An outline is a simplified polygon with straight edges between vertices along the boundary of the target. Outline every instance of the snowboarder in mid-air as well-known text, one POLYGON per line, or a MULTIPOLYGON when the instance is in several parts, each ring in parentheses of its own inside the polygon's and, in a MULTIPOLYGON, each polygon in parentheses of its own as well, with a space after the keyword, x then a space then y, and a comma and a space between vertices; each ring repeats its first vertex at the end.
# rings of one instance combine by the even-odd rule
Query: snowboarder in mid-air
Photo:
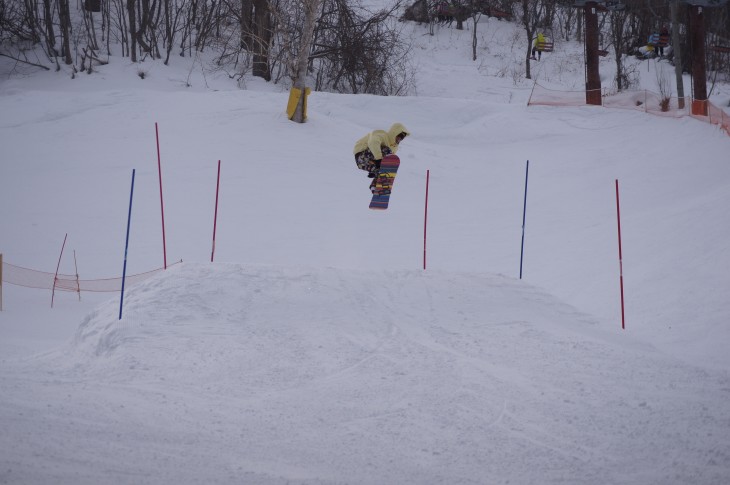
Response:
POLYGON ((402 123, 394 123, 388 131, 380 130, 374 130, 357 141, 354 147, 354 155, 356 164, 358 168, 367 172, 369 178, 373 179, 370 185, 370 190, 374 194, 384 191, 376 186, 383 158, 389 155, 394 155, 397 151, 399 144, 410 133, 402 123))
POLYGON ((400 123, 394 123, 388 131, 376 130, 366 135, 357 141, 354 148, 355 161, 358 168, 368 172, 368 177, 372 179, 370 189, 373 194, 369 209, 382 210, 387 209, 395 177, 401 160, 395 154, 401 141, 411 133, 400 123))

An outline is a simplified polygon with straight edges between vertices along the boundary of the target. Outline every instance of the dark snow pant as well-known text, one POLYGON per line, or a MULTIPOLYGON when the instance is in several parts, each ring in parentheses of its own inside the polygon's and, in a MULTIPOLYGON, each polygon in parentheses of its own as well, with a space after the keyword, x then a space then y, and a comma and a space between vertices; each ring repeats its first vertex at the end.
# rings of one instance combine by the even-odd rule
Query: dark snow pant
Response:
MULTIPOLYGON (((371 150, 367 149, 354 155, 358 169, 363 170, 368 172, 368 178, 376 178, 380 168, 381 160, 375 160, 371 150)), ((381 151, 383 156, 391 155, 391 150, 387 147, 381 147, 381 151)))

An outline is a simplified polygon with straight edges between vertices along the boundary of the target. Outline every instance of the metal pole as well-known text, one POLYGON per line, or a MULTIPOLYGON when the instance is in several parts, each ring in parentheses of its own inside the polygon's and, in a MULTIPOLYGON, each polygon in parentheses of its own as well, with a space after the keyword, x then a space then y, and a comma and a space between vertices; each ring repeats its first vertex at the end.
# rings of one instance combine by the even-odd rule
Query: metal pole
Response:
POLYGON ((3 256, 1 252, 0 255, 0 311, 4 310, 3 309, 2 304, 2 283, 3 279, 2 275, 3 271, 2 272, 3 266, 3 256))
POLYGON ((625 320, 624 297, 623 272, 622 265, 622 254, 621 231, 620 213, 619 196, 619 187, 617 178, 615 182, 616 196, 617 215, 618 227, 618 237, 619 257, 620 279, 620 286, 621 308, 622 329, 625 329, 625 320))
POLYGON ((126 273, 129 238, 131 221, 132 205, 134 187, 135 173, 135 169, 133 169, 131 186, 129 207, 128 216, 128 222, 127 226, 124 259, 121 293, 119 315, 119 321, 122 317, 122 311, 124 294, 126 273))
POLYGON ((220 174, 220 169, 221 163, 219 159, 218 163, 217 182, 216 190, 215 207, 214 218, 213 237, 211 257, 211 263, 214 259, 215 245, 216 234, 217 220, 217 215, 219 194, 220 174))
POLYGON ((525 234, 526 212, 527 189, 528 185, 529 165, 529 160, 527 160, 526 167, 525 184, 524 197, 523 208, 522 231, 522 237, 521 248, 520 263, 519 278, 522 279, 523 267, 524 243, 525 234))
POLYGON ((426 265, 427 261, 426 257, 427 251, 427 230, 428 208, 429 180, 430 178, 430 170, 427 170, 426 184, 425 201, 424 224, 424 231, 423 254, 423 269, 426 270, 426 265))
POLYGON ((158 165, 159 184, 160 192, 161 209, 162 219, 162 227, 163 249, 163 256, 164 268, 167 269, 166 258, 166 248, 165 231, 164 210, 163 197, 161 175, 161 160, 159 143, 158 124, 155 122, 156 140, 157 147, 158 165))

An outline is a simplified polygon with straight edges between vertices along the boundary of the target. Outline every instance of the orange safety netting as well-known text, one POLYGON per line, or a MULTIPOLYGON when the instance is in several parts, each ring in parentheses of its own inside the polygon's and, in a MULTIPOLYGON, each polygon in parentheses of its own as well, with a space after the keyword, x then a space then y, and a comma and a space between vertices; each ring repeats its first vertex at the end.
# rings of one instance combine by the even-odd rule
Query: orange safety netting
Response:
MULTIPOLYGON (((687 115, 705 122, 720 126, 730 136, 730 116, 725 111, 708 101, 700 101, 685 97, 682 104, 680 98, 674 97, 664 97, 659 94, 646 90, 639 91, 625 91, 612 94, 603 94, 601 97, 602 107, 637 110, 659 116, 679 118, 687 115)), ((535 83, 527 105, 570 106, 581 106, 586 105, 586 91, 566 91, 549 89, 535 83)))
POLYGON ((698 111, 707 113, 704 115, 692 114, 692 117, 713 124, 720 126, 730 136, 730 115, 720 108, 707 101, 702 101, 694 100, 695 108, 693 111, 697 112, 698 111))
MULTIPOLYGON (((29 269, 3 262, 2 267, 2 282, 26 287, 44 289, 53 289, 77 292, 85 291, 100 292, 114 292, 121 291, 122 277, 90 280, 79 279, 77 275, 57 274, 29 269)), ((125 279, 126 285, 131 285, 147 279, 165 268, 159 268, 148 272, 132 275, 127 275, 125 279)))

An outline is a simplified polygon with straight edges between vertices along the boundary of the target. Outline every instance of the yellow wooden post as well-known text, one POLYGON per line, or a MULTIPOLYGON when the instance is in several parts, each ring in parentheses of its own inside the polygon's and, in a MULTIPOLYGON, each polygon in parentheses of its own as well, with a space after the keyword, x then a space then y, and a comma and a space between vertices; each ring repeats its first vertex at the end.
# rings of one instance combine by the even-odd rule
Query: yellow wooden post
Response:
MULTIPOLYGON (((287 106, 287 113, 288 119, 292 119, 296 110, 297 106, 302 95, 302 90, 293 86, 290 90, 290 93, 287 106)), ((305 88, 303 110, 303 119, 307 120, 307 102, 306 104, 307 97, 311 92, 311 88, 305 88)))
POLYGON ((293 116, 301 94, 301 90, 297 88, 293 87, 290 89, 290 93, 289 97, 286 112, 287 110, 287 117, 291 120, 293 116))

